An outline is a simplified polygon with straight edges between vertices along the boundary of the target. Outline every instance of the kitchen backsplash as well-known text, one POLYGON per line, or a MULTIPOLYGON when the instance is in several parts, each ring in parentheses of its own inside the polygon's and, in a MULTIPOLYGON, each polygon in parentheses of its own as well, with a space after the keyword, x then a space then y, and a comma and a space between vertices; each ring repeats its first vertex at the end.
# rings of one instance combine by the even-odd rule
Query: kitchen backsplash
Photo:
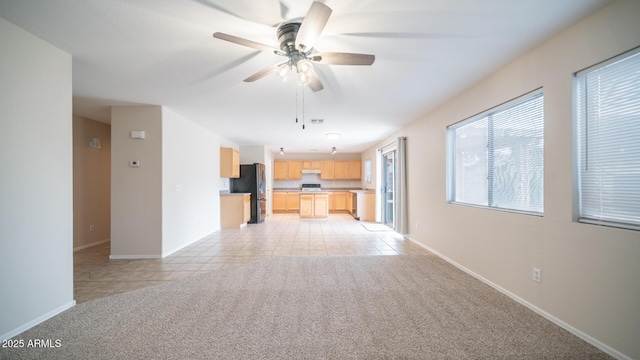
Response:
POLYGON ((284 188, 300 188, 301 184, 305 183, 320 184, 322 188, 361 188, 362 185, 360 180, 321 180, 319 174, 302 174, 302 180, 273 180, 273 189, 284 188))

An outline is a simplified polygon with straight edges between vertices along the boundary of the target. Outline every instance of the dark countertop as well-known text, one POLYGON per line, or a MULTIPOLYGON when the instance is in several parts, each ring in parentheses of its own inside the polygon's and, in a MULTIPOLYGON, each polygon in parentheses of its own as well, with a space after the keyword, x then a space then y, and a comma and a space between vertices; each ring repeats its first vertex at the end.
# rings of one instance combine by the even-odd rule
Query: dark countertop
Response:
MULTIPOLYGON (((367 192, 371 192, 375 191, 371 189, 364 190, 360 188, 322 188, 322 192, 330 192, 343 191, 341 192, 348 191, 367 192)), ((279 191, 282 192, 301 192, 300 188, 273 188, 272 190, 275 192, 279 191)))

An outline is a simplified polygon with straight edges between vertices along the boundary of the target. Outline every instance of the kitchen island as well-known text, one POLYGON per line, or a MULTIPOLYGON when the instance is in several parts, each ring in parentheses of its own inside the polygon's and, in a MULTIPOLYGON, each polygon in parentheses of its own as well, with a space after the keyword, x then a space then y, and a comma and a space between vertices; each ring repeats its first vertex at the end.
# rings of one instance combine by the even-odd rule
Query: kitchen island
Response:
POLYGON ((324 218, 328 217, 329 209, 329 192, 301 192, 299 196, 300 200, 299 213, 301 218, 324 218))

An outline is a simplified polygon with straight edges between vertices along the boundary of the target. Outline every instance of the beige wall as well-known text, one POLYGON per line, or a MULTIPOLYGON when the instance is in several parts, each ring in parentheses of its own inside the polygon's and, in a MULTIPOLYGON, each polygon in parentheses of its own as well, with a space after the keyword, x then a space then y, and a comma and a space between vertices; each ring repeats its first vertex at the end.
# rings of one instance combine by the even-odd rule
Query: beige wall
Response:
POLYGON ((74 305, 73 296, 73 270, 72 249, 73 245, 72 92, 72 57, 8 22, 0 17, 0 275, 0 341, 11 337, 74 305))
MULTIPOLYGON (((574 198, 572 133, 572 73, 640 45, 640 1, 616 1, 533 50, 412 123, 379 145, 393 141, 397 135, 407 136, 408 160, 409 221, 412 238, 532 306, 618 357, 640 358, 640 312, 637 307, 640 296, 640 232, 577 223, 574 218, 574 198), (448 204, 446 198, 445 127, 542 86, 545 98, 545 209, 543 217, 526 215, 448 204), (537 283, 532 280, 532 267, 542 269, 542 283, 537 283)), ((373 148, 362 154, 363 159, 376 156, 373 148)))
POLYGON ((161 257, 162 253, 162 112, 161 106, 117 106, 112 108, 111 125, 111 143, 112 147, 111 168, 111 258, 130 258, 161 257), (134 131, 145 131, 146 136, 144 140, 131 138, 130 133, 134 131), (130 160, 140 160, 140 168, 129 167, 130 160))
POLYGON ((78 250, 93 245, 108 241, 110 237, 110 183, 111 129, 110 125, 78 116, 73 116, 73 175, 74 233, 73 249, 78 250), (96 149, 89 146, 90 139, 94 137, 100 138, 100 149, 96 149), (94 229, 90 231, 91 224, 94 229))
POLYGON ((220 178, 220 147, 238 147, 225 139, 166 108, 159 106, 122 106, 112 108, 112 131, 111 254, 111 258, 143 258, 164 257, 220 229, 220 208, 219 191, 223 189, 224 180, 220 178), (130 133, 134 130, 145 130, 145 140, 132 139, 130 133), (129 166, 130 160, 140 160, 140 167, 134 168, 129 166))

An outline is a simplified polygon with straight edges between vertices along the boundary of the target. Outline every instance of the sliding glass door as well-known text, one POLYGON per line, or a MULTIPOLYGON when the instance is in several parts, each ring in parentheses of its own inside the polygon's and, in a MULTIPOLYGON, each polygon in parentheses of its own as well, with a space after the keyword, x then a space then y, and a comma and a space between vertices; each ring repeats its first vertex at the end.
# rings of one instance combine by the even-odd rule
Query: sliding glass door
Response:
POLYGON ((395 171, 396 155, 396 151, 393 150, 382 154, 382 211, 381 215, 382 223, 394 229, 395 229, 395 213, 396 175, 395 171))

